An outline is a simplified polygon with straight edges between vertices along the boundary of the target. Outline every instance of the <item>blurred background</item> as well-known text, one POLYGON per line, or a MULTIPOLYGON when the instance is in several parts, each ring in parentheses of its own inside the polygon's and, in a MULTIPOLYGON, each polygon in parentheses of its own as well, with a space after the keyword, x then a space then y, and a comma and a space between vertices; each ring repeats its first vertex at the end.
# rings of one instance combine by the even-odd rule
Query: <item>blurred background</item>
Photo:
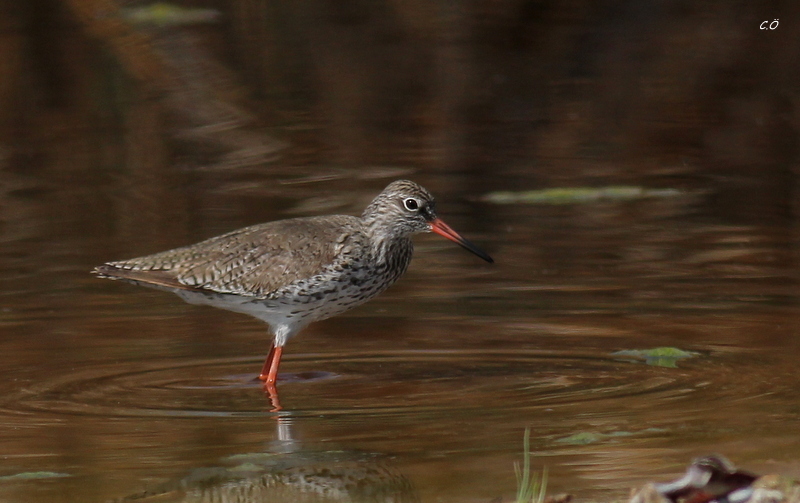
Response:
MULTIPOLYGON (((12 501, 105 501, 168 484, 169 501, 190 501, 187 475, 244 454, 270 454, 262 469, 290 493, 264 493, 263 501, 298 501, 300 489, 284 476, 287 464, 315 473, 332 465, 348 475, 371 473, 395 501, 510 501, 515 493, 513 462, 521 460, 523 430, 530 426, 534 465, 550 469, 550 492, 568 492, 601 501, 624 497, 633 485, 672 478, 694 456, 719 451, 753 471, 797 474, 800 456, 797 359, 800 88, 800 4, 792 1, 587 1, 259 0, 144 2, 113 0, 0 0, 0 374, 0 498, 12 501), (94 265, 173 248, 260 221, 333 213, 359 214, 386 183, 410 177, 436 194, 441 217, 496 258, 493 267, 434 237, 421 237, 408 276, 381 297, 349 314, 313 325, 287 347, 281 414, 274 414, 258 386, 247 384, 268 347, 266 327, 239 315, 185 305, 177 297, 90 277, 94 265), (675 366, 618 356, 617 351, 665 347, 691 352, 675 366), (366 457, 329 458, 333 452, 368 453, 366 457)), ((378 497, 345 492, 350 501, 386 501, 378 497)))

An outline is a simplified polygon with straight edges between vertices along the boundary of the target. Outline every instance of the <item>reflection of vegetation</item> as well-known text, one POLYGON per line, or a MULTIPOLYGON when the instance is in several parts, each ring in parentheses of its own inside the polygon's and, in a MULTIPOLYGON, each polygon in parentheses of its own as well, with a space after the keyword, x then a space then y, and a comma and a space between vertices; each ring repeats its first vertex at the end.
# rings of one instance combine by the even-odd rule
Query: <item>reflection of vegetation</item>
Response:
POLYGON ((486 194, 480 199, 484 201, 496 204, 574 204, 601 201, 623 201, 647 198, 655 198, 672 197, 684 195, 682 191, 675 189, 652 189, 634 186, 608 186, 595 188, 588 187, 558 188, 514 192, 510 191, 499 191, 486 194))
POLYGON ((655 366, 673 368, 677 368, 677 360, 699 356, 699 353, 687 351, 672 347, 659 347, 646 350, 623 350, 612 353, 612 356, 621 357, 627 357, 638 360, 644 360, 645 364, 655 366))
POLYGON ((530 448, 530 429, 526 428, 523 441, 524 453, 523 465, 521 469, 518 462, 514 464, 517 483, 517 492, 516 503, 543 503, 545 499, 547 480, 547 469, 543 468, 540 476, 539 474, 531 471, 530 462, 531 455, 530 448))

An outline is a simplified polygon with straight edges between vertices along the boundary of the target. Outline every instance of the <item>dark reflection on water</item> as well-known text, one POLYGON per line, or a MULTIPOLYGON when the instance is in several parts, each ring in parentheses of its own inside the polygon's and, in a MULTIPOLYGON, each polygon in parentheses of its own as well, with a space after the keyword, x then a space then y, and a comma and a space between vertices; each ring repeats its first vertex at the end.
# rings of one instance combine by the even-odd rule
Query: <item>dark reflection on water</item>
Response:
POLYGON ((410 3, 385 12, 352 10, 334 3, 304 12, 237 3, 226 12, 228 25, 175 29, 131 28, 117 22, 113 3, 70 0, 36 12, 22 5, 1 11, 0 59, 21 78, 0 83, 0 500, 85 502, 156 494, 177 501, 201 501, 241 494, 281 501, 373 501, 338 484, 344 479, 373 491, 374 500, 486 502, 515 494, 514 462, 521 459, 523 430, 530 426, 535 465, 549 467, 551 492, 567 491, 598 500, 625 497, 628 488, 648 479, 667 480, 696 455, 719 451, 747 470, 797 473, 800 420, 796 187, 796 118, 790 49, 797 30, 776 31, 766 43, 733 21, 745 15, 711 16, 686 8, 684 16, 717 22, 695 38, 684 33, 682 19, 663 30, 651 29, 663 13, 629 6, 580 23, 566 6, 500 11, 455 9, 434 20, 410 3), (439 214, 497 259, 491 267, 437 237, 421 236, 408 276, 381 297, 346 315, 313 325, 287 345, 278 415, 253 379, 267 348, 267 328, 243 316, 184 304, 172 295, 94 279, 87 272, 97 264, 179 246, 259 221, 323 213, 358 213, 390 180, 413 177, 437 195, 439 214), (486 203, 488 191, 619 185, 675 189, 674 197, 555 205, 486 203), (617 350, 674 347, 699 353, 669 369, 615 358, 617 350), (627 52, 645 31, 654 35, 650 50, 627 52), (237 69, 222 63, 223 46, 239 56, 237 69), (678 45, 677 56, 651 54, 678 45), (264 28, 283 20, 281 35, 264 28))

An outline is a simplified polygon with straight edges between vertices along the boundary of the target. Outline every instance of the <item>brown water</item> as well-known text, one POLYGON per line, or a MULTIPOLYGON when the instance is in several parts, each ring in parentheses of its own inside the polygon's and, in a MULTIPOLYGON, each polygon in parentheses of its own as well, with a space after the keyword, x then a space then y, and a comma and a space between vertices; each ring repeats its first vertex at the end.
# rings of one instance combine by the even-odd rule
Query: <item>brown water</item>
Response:
MULTIPOLYGON (((575 169, 532 169, 542 159, 500 128, 485 142, 512 155, 462 164, 464 146, 443 133, 414 143, 415 133, 398 133, 406 143, 372 157, 318 147, 319 137, 351 138, 350 149, 360 144, 348 131, 297 119, 268 131, 242 117, 240 108, 193 108, 190 93, 211 93, 199 83, 190 92, 166 86, 167 105, 180 127, 164 129, 162 103, 137 90, 122 107, 124 128, 107 128, 108 115, 75 116, 57 107, 28 119, 37 126, 23 141, 0 144, 0 356, 0 501, 85 502, 124 498, 146 501, 370 501, 483 502, 515 496, 514 462, 521 461, 523 431, 530 427, 535 469, 549 468, 548 490, 601 501, 625 497, 630 487, 675 476, 692 457, 717 451, 752 471, 798 474, 800 414, 796 215, 764 187, 781 187, 791 196, 794 185, 753 171, 712 178, 703 164, 660 162, 644 170, 637 155, 610 163, 590 154, 548 161, 575 169), (380 297, 345 315, 310 326, 287 345, 279 388, 282 410, 277 412, 254 379, 269 345, 266 327, 246 316, 186 304, 169 294, 91 277, 93 265, 179 246, 259 221, 336 212, 357 214, 391 179, 412 177, 436 194, 441 217, 496 258, 490 266, 436 236, 421 236, 407 277, 380 297), (670 197, 563 204, 491 204, 480 200, 489 191, 620 184, 679 190, 670 197), (663 346, 698 352, 669 369, 614 355, 616 351, 663 346), (222 109, 230 114, 223 138, 201 121, 217 122, 222 109)), ((166 54, 181 56, 192 50, 191 40, 163 38, 166 54)), ((105 100, 86 91, 111 83, 88 74, 75 92, 105 100)), ((486 132, 468 123, 452 127, 479 136, 486 132)))

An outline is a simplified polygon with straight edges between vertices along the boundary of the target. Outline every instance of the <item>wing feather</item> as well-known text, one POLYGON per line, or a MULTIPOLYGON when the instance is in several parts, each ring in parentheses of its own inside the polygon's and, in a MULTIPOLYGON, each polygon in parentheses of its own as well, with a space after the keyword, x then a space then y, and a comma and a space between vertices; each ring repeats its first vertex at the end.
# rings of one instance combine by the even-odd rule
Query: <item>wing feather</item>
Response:
POLYGON ((319 275, 327 266, 341 259, 342 251, 364 242, 360 218, 342 215, 335 216, 289 219, 247 227, 192 245, 129 260, 106 263, 93 271, 102 276, 172 288, 263 297, 297 281, 319 275))

